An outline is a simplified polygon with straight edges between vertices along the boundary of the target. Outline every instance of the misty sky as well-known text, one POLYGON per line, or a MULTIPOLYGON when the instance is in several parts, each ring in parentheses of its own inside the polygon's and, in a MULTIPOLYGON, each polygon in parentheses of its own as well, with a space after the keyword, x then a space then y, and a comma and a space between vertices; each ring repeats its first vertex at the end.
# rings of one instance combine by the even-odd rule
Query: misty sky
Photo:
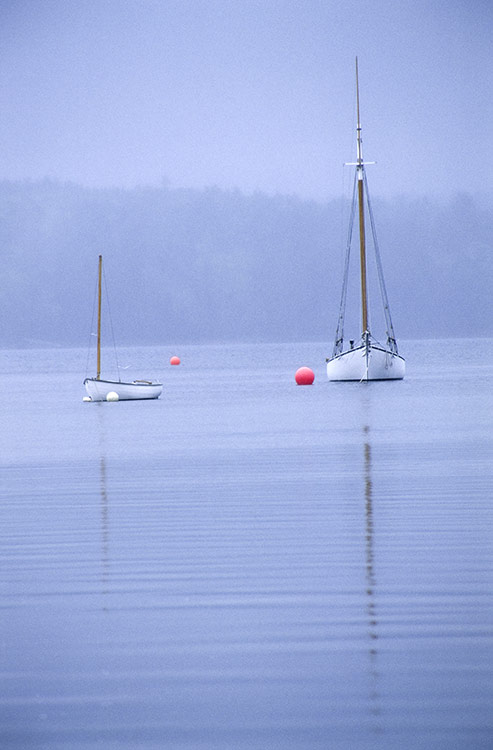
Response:
POLYGON ((364 152, 367 159, 379 162, 368 175, 375 195, 393 196, 401 192, 447 199, 460 190, 486 200, 493 198, 493 176, 488 162, 493 111, 492 83, 493 59, 493 2, 484 0, 0 0, 0 179, 17 180, 51 178, 93 187, 150 185, 237 188, 245 192, 286 193, 322 200, 339 196, 343 190, 343 162, 354 158, 354 57, 359 56, 364 152))

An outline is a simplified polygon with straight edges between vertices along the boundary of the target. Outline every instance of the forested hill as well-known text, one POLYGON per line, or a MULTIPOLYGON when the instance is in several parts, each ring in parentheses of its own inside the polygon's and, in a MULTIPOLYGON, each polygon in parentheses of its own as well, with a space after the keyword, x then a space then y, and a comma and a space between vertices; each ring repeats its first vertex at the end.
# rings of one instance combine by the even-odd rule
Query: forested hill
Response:
MULTIPOLYGON (((0 346, 86 345, 91 328, 98 255, 103 254, 115 334, 119 344, 223 341, 332 340, 338 314, 347 208, 341 201, 318 203, 287 196, 245 195, 239 192, 137 188, 133 190, 93 190, 44 180, 37 183, 0 183, 0 247, 3 267, 0 288, 0 346)), ((447 205, 421 200, 376 201, 373 205, 388 291, 398 338, 493 335, 493 211, 481 210, 468 196, 460 196, 447 205)))

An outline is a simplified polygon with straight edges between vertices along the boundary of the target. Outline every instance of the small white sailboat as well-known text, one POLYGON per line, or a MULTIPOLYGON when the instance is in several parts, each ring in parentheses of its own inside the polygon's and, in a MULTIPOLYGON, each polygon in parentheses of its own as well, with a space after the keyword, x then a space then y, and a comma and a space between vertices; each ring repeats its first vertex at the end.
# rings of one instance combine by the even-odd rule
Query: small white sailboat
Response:
POLYGON ((369 198, 365 166, 362 153, 362 145, 359 98, 358 61, 356 58, 357 130, 357 161, 350 166, 356 166, 353 190, 353 199, 347 245, 339 317, 332 357, 326 359, 328 380, 333 381, 366 381, 403 379, 405 372, 405 361, 399 354, 393 327, 375 230, 373 215, 369 198), (356 201, 358 205, 359 221, 362 331, 360 339, 349 341, 349 346, 344 344, 344 329, 352 232, 356 209, 356 201), (375 261, 386 326, 386 344, 381 344, 370 333, 369 317, 365 219, 365 205, 370 219, 375 255, 375 261))
POLYGON ((101 321, 102 299, 102 257, 100 254, 98 269, 98 313, 97 336, 97 370, 95 378, 85 378, 84 385, 90 401, 157 399, 160 395, 163 387, 161 383, 148 380, 138 380, 127 382, 101 379, 101 321))

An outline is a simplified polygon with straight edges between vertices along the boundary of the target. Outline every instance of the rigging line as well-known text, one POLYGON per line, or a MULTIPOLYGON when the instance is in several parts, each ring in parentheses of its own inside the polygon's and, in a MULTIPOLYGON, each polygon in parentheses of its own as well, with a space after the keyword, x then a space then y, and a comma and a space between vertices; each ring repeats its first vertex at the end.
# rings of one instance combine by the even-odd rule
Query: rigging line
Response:
MULTIPOLYGON (((341 229, 341 248, 343 245, 344 230, 348 225, 348 217, 352 214, 355 192, 354 175, 351 170, 347 170, 348 162, 342 163, 342 193, 343 199, 341 213, 342 220, 341 229), (347 209, 348 205, 352 207, 349 212, 347 209)), ((347 108, 348 112, 348 121, 354 124, 354 130, 356 129, 357 117, 357 92, 355 87, 353 93, 352 104, 347 108), (349 116, 349 110, 351 110, 351 114, 349 116)), ((346 135, 347 143, 344 153, 351 154, 354 148, 354 136, 353 131, 348 130, 346 135)))
POLYGON ((356 196, 357 176, 355 172, 353 183, 353 193, 351 201, 350 217, 349 222, 347 235, 345 265, 344 269, 343 286, 341 297, 340 319, 341 321, 341 340, 343 337, 343 328, 346 308, 349 274, 350 254, 352 242, 352 235, 354 227, 354 222, 356 211, 356 196))
POLYGON ((109 300, 109 296, 104 266, 103 267, 103 277, 106 296, 107 304, 108 316, 109 320, 114 352, 115 359, 118 376, 119 381, 121 382, 120 367, 118 357, 114 332, 113 322, 112 318, 110 305, 109 300))
POLYGON ((342 164, 341 179, 341 186, 340 193, 341 197, 340 204, 339 229, 339 243, 340 253, 339 258, 340 272, 343 272, 344 264, 344 230, 347 225, 345 219, 346 192, 344 163, 342 164))
POLYGON ((351 224, 351 219, 355 194, 354 176, 352 172, 348 172, 346 163, 342 164, 341 189, 340 214, 339 243, 340 241, 340 272, 343 277, 346 259, 348 232, 348 228, 351 224))
POLYGON ((347 237, 345 258, 344 271, 338 322, 334 347, 333 357, 342 349, 344 334, 344 325, 346 306, 349 271, 350 255, 356 205, 356 197, 357 175, 355 171, 353 186, 353 193, 352 197, 350 218, 347 237))
POLYGON ((89 362, 91 351, 91 347, 93 334, 92 332, 94 324, 95 314, 98 292, 98 283, 96 282, 93 301, 91 322, 89 338, 87 350, 86 368, 85 375, 86 379, 89 373, 89 362))
POLYGON ((366 173, 363 172, 368 210, 372 232, 374 246, 378 278, 387 329, 388 342, 392 351, 397 353, 397 345, 391 316, 389 303, 384 278, 380 252, 377 237, 372 207, 367 184, 366 173))

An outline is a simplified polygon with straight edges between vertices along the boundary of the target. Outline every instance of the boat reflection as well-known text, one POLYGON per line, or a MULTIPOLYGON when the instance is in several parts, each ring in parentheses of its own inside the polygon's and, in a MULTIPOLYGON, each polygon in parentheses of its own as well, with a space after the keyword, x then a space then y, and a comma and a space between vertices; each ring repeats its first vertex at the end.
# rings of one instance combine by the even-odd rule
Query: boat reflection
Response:
MULTIPOLYGON (((109 502, 107 484, 106 448, 104 416, 104 409, 97 409, 98 416, 99 452, 99 484, 100 506, 101 528, 101 575, 102 591, 103 595, 109 594, 108 590, 110 573, 110 551, 109 547, 110 543, 109 518, 109 502)), ((106 610, 106 606, 102 607, 106 610)))
POLYGON ((375 722, 372 728, 374 733, 380 734, 383 730, 377 719, 381 714, 379 686, 378 657, 378 625, 376 599, 376 586, 374 536, 373 493, 372 470, 372 450, 370 440, 370 427, 366 424, 363 429, 364 481, 365 519, 365 569, 367 604, 367 612, 369 647, 369 710, 375 722))

